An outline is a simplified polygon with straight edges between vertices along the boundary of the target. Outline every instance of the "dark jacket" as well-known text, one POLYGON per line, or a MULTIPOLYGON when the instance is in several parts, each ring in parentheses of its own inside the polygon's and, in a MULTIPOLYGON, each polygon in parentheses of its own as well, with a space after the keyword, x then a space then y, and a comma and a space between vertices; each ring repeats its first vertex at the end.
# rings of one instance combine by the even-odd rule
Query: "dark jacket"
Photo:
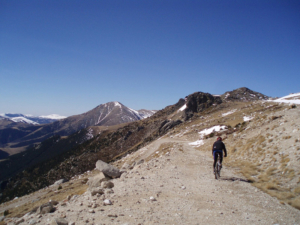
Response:
POLYGON ((212 150, 212 152, 215 150, 222 150, 220 151, 224 150, 225 156, 226 158, 227 154, 227 151, 224 143, 220 140, 219 140, 215 142, 214 142, 212 150))

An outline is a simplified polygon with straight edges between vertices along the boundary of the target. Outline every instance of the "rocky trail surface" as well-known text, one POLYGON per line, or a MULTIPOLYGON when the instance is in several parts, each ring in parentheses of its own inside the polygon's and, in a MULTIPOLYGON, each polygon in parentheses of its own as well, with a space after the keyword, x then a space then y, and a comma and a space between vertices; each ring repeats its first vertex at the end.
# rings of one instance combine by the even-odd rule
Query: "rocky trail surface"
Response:
POLYGON ((212 167, 213 159, 205 153, 189 146, 187 142, 170 138, 162 138, 119 161, 115 165, 127 167, 127 172, 123 173, 120 178, 112 179, 114 187, 110 189, 105 189, 104 194, 91 196, 90 192, 86 192, 82 195, 75 195, 57 204, 55 212, 43 214, 27 214, 21 218, 5 219, 8 224, 118 224, 227 224, 300 224, 300 211, 286 204, 282 204, 276 199, 254 187, 250 183, 243 181, 241 175, 226 166, 226 158, 224 162, 220 181, 214 178, 212 167), (133 161, 138 163, 133 166, 129 166, 133 161), (57 222, 59 217, 63 223, 57 222))

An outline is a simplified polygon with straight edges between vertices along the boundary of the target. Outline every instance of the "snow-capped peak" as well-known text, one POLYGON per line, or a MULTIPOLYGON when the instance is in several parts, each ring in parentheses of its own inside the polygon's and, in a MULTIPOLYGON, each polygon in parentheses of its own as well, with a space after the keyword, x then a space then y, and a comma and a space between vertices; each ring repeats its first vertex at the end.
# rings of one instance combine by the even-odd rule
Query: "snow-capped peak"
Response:
POLYGON ((120 107, 121 108, 122 107, 120 103, 118 102, 114 102, 114 103, 116 107, 120 107))
POLYGON ((37 125, 38 123, 24 117, 14 117, 10 119, 15 122, 20 122, 30 124, 37 125))

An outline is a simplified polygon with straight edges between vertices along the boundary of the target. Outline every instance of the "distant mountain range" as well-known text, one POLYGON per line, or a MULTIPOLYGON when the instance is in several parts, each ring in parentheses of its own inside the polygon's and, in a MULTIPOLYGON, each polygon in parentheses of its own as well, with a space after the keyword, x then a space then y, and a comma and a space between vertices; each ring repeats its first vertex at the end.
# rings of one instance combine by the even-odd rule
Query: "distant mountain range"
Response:
POLYGON ((91 110, 83 114, 71 116, 66 118, 58 115, 43 116, 37 117, 28 116, 21 114, 1 114, 0 123, 0 148, 10 154, 13 154, 25 150, 26 147, 32 144, 40 142, 54 135, 67 136, 75 132, 90 126, 110 126, 141 120, 150 116, 157 112, 154 110, 146 110, 144 109, 136 111, 125 106, 119 102, 111 102, 104 104, 102 104, 91 110), (12 150, 17 149, 19 150, 12 150))
POLYGON ((36 125, 41 124, 46 124, 54 122, 58 120, 66 118, 65 116, 61 116, 56 114, 54 114, 46 116, 36 116, 20 114, 10 113, 4 113, 0 114, 0 120, 3 119, 7 119, 17 123, 19 122, 24 123, 36 125))

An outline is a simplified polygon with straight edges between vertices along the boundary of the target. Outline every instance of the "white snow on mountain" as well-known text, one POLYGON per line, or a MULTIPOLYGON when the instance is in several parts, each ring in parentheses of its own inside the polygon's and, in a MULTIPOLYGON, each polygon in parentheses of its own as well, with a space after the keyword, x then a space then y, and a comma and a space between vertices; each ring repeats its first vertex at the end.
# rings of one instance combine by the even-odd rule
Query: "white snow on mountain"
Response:
POLYGON ((49 119, 58 120, 67 118, 68 117, 57 115, 59 114, 50 114, 52 115, 43 116, 39 116, 39 118, 49 119))
POLYGON ((246 116, 244 116, 243 119, 245 122, 248 121, 252 120, 254 117, 246 116))
POLYGON ((282 103, 293 104, 300 104, 300 93, 295 93, 288 95, 277 99, 275 100, 267 100, 270 101, 282 103))
POLYGON ((141 119, 144 119, 149 117, 156 113, 156 111, 154 110, 150 110, 140 109, 142 110, 138 110, 138 114, 141 119))
POLYGON ((13 117, 15 118, 11 118, 9 119, 15 122, 20 122, 30 124, 36 125, 40 124, 24 117, 13 117))
POLYGON ((189 143, 189 145, 197 147, 199 147, 204 144, 204 141, 202 140, 197 140, 197 141, 189 143))
POLYGON ((178 111, 182 111, 186 109, 187 105, 186 104, 182 106, 178 111))
POLYGON ((54 122, 58 120, 66 118, 65 116, 62 116, 55 114, 50 115, 46 116, 39 116, 27 115, 16 113, 1 113, 0 116, 1 119, 5 118, 10 120, 14 122, 21 123, 25 123, 34 125, 43 124, 54 122))
POLYGON ((217 126, 214 126, 210 128, 205 129, 199 132, 200 136, 200 139, 194 142, 189 143, 189 145, 193 146, 198 147, 204 144, 204 140, 203 139, 205 135, 208 135, 214 132, 218 132, 224 130, 224 131, 226 130, 226 126, 222 125, 223 126, 219 125, 215 125, 217 126))
POLYGON ((115 106, 117 106, 121 108, 121 104, 118 102, 114 102, 115 106))
POLYGON ((226 129, 226 126, 217 125, 215 126, 214 126, 210 128, 205 129, 199 132, 200 135, 208 135, 212 133, 213 132, 218 132, 218 131, 226 129))
POLYGON ((127 107, 130 111, 141 119, 143 118, 140 116, 138 111, 132 109, 127 107))
POLYGON ((223 117, 231 114, 235 112, 236 112, 237 109, 235 109, 226 113, 223 113, 222 115, 223 117))

